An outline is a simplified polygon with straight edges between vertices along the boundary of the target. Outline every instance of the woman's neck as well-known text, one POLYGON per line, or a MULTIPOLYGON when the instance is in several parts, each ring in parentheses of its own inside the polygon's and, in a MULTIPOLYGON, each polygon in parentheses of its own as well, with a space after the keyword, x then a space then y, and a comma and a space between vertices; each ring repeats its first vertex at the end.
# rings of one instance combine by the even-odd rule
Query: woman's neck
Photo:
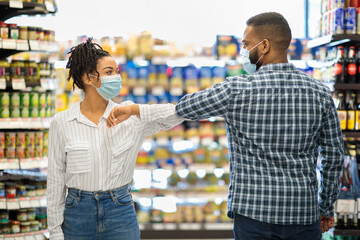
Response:
POLYGON ((107 107, 108 101, 102 98, 99 94, 95 93, 88 92, 85 96, 84 99, 81 104, 81 109, 83 113, 94 114, 99 114, 99 113, 103 114, 105 111, 107 107))

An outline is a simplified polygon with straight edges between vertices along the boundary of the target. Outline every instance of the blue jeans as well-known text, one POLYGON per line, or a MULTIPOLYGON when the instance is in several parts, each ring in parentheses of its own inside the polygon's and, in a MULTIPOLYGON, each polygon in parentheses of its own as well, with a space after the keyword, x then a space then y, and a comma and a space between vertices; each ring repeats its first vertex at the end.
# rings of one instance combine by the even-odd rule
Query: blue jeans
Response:
POLYGON ((284 225, 272 224, 258 221, 238 214, 236 214, 234 224, 234 232, 235 240, 299 240, 321 240, 322 236, 320 224, 320 220, 310 225, 284 225))
POLYGON ((62 227, 64 234, 65 240, 140 240, 140 234, 139 227, 133 202, 129 187, 127 185, 120 188, 104 192, 90 192, 73 189, 69 189, 65 204, 64 219, 62 227))

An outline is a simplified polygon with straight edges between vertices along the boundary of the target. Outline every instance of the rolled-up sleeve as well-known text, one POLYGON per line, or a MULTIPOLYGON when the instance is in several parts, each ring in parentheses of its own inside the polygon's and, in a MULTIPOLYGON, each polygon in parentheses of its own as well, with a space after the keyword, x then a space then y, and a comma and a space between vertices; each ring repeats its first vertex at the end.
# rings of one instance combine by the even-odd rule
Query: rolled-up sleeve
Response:
POLYGON ((48 159, 49 163, 48 167, 47 186, 47 208, 48 224, 48 228, 50 235, 50 239, 55 240, 63 240, 64 236, 61 227, 64 219, 63 215, 65 203, 65 150, 65 146, 63 132, 60 125, 57 121, 56 116, 52 121, 50 126, 49 135, 49 150, 48 159))

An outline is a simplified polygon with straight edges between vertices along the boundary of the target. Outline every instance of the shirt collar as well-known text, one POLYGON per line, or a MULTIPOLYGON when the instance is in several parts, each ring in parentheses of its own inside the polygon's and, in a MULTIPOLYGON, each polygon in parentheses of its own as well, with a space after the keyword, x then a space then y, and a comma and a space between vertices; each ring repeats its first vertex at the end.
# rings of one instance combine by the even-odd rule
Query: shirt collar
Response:
POLYGON ((271 64, 267 64, 260 67, 257 71, 257 72, 264 71, 292 71, 297 69, 294 64, 290 63, 273 63, 271 64))
MULTIPOLYGON (((80 107, 81 101, 76 103, 72 106, 71 106, 69 110, 69 114, 68 121, 71 121, 75 119, 80 120, 84 117, 81 112, 80 107)), ((107 119, 112 110, 116 105, 117 104, 112 101, 113 100, 109 100, 105 111, 102 117, 100 118, 104 118, 107 119)))

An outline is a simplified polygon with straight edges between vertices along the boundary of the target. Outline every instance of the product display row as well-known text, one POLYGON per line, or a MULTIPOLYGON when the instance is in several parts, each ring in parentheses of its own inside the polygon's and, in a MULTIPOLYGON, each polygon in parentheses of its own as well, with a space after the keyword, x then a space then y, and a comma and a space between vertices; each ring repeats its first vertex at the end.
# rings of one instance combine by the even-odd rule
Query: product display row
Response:
POLYGON ((0 113, 0 118, 35 118, 39 117, 43 118, 48 117, 55 115, 56 107, 55 109, 56 96, 54 92, 23 91, 25 92, 0 92, 0 104, 1 108, 0 113))
POLYGON ((22 26, 17 26, 17 24, 10 23, 8 24, 4 22, 0 22, 0 38, 9 39, 15 39, 30 40, 51 41, 55 41, 55 32, 51 30, 44 30, 44 29, 40 27, 22 26))

